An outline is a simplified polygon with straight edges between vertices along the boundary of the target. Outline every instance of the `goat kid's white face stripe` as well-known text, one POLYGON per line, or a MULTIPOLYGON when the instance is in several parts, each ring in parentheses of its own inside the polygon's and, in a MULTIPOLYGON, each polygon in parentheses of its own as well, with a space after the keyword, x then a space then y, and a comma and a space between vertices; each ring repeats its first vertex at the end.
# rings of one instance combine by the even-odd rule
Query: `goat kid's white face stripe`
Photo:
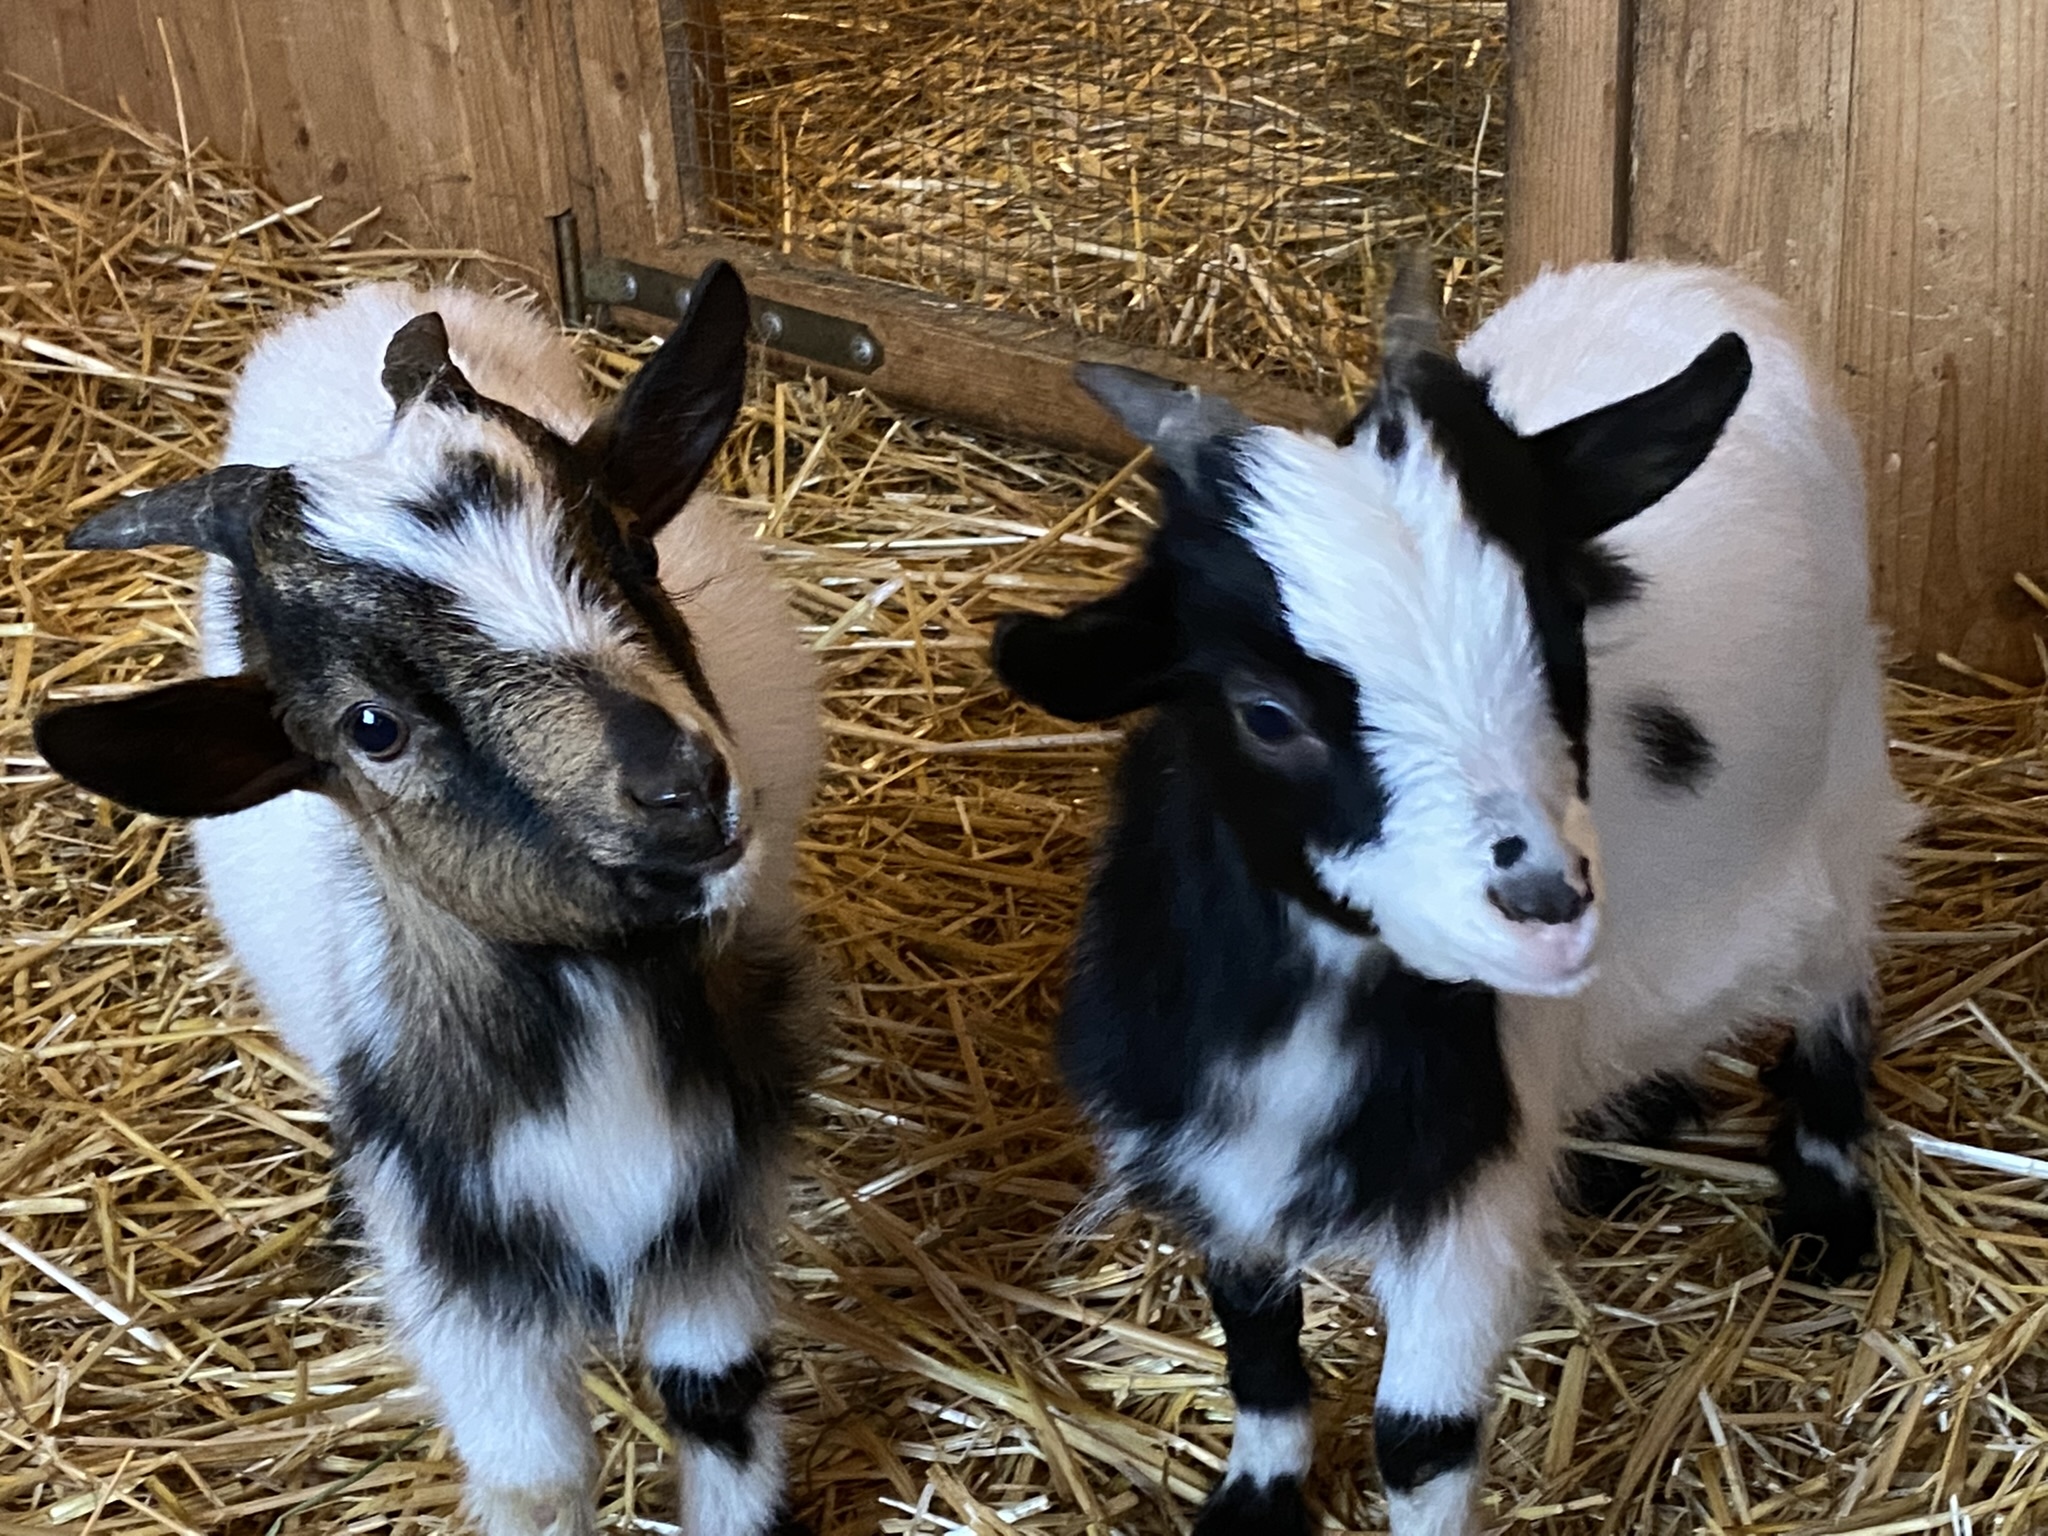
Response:
POLYGON ((1461 491, 1418 422, 1409 422, 1407 451, 1390 464, 1370 447, 1344 448, 1270 428, 1247 435, 1241 462, 1251 497, 1242 512, 1242 535, 1273 572, 1290 631, 1306 653, 1352 675, 1369 704, 1376 742, 1393 738, 1463 773, 1476 789, 1517 787, 1531 765, 1522 760, 1529 739, 1556 740, 1518 563, 1466 518, 1461 491))
POLYGON ((1304 652, 1352 677, 1360 695, 1362 743, 1379 769, 1389 803, 1379 839, 1365 846, 1309 850, 1319 881, 1333 895, 1374 916, 1403 962, 1429 975, 1531 992, 1575 991, 1584 984, 1596 923, 1591 910, 1577 923, 1551 926, 1506 922, 1487 896, 1493 842, 1512 835, 1563 860, 1579 823, 1571 758, 1552 713, 1519 564, 1466 517, 1461 491, 1418 421, 1409 420, 1405 452, 1389 463, 1369 443, 1347 449, 1273 429, 1258 429, 1243 438, 1241 533, 1273 574, 1287 627, 1304 652))
POLYGON ((299 472, 308 490, 310 533, 336 554, 431 581, 451 591, 457 611, 495 644, 514 651, 581 656, 623 648, 631 637, 617 614, 577 575, 561 540, 560 512, 542 489, 544 481, 523 444, 500 424, 465 413, 418 406, 398 421, 386 452, 377 459, 345 465, 309 467, 299 472), (449 529, 429 527, 401 505, 433 494, 456 455, 480 453, 507 467, 520 491, 513 508, 472 507, 449 529))

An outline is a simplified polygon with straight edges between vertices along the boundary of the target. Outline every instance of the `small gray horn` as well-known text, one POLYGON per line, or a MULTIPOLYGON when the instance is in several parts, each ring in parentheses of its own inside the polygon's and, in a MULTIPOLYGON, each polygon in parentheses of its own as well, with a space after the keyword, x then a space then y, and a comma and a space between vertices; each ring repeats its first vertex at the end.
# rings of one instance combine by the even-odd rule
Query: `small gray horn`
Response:
POLYGON ((1383 368, 1402 359, 1425 353, 1442 353, 1437 287, 1427 248, 1418 242, 1404 245, 1397 255, 1395 274, 1387 301, 1381 339, 1383 368))
POLYGON ((240 561, 249 558, 250 529, 256 516, 277 497, 296 497, 296 483, 289 469, 233 463, 196 478, 128 497, 80 522, 65 537, 68 549, 131 549, 154 545, 175 545, 194 548, 240 561))
POLYGON ((1193 473, 1198 450, 1210 441, 1245 431, 1255 424, 1226 399, 1135 369, 1111 364, 1083 362, 1074 366, 1073 379, 1115 417, 1135 438, 1150 445, 1162 463, 1185 479, 1193 473))
POLYGON ((419 314, 396 331, 387 345, 380 379, 399 413, 423 397, 439 404, 473 408, 478 401, 473 387, 450 358, 448 330, 438 311, 419 314))

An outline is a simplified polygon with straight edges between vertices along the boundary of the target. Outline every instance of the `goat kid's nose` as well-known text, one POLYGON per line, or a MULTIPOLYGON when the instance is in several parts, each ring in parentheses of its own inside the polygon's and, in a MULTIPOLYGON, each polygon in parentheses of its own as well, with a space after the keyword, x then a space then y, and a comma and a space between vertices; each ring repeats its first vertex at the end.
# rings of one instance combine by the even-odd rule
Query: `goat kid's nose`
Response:
POLYGON ((731 795, 730 769, 716 746, 701 734, 680 725, 656 704, 637 696, 608 692, 602 701, 607 739, 619 762, 624 793, 637 806, 676 821, 700 821, 723 840, 731 795))
POLYGON ((1496 908, 1512 921, 1559 925, 1575 922, 1593 903, 1588 861, 1579 858, 1575 874, 1567 875, 1563 870, 1534 867, 1524 862, 1491 883, 1488 894, 1496 908))

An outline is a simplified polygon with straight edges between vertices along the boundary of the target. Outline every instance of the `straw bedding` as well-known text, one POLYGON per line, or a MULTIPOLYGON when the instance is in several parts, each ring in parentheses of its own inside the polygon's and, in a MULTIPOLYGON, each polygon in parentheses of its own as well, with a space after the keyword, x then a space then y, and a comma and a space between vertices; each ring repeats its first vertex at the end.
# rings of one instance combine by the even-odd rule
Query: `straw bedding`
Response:
MULTIPOLYGON (((97 148, 23 134, 0 154, 0 809, 0 1394, 0 1532, 419 1533, 455 1529, 459 1471, 375 1326, 374 1283, 327 1233, 325 1120, 303 1074, 267 1033, 202 913, 179 830, 111 809, 54 780, 33 756, 27 721, 38 706, 184 672, 195 562, 175 552, 66 555, 59 534, 92 505, 207 463, 235 362, 268 317, 370 276, 495 278, 491 266, 325 232, 252 189, 245 173, 132 131, 97 148)), ((805 1511, 830 1533, 1180 1532, 1228 1443, 1218 1338, 1171 1236, 1134 1217, 1076 1218, 1092 1191, 1087 1150, 1048 1079, 1044 1042, 1113 739, 1030 715, 993 688, 982 659, 986 620, 1005 605, 1058 605, 1103 587, 1146 519, 1135 478, 892 414, 866 398, 763 377, 724 467, 730 489, 771 549, 827 671, 832 763, 804 849, 816 932, 842 980, 786 1256, 794 1474, 805 1511)), ((1541 1315, 1508 1362, 1491 1496, 1505 1530, 1539 1532, 2014 1532, 2048 1529, 2043 1285, 2048 1285, 2048 1033, 2037 1003, 2048 936, 2048 759, 2041 692, 1979 683, 1969 695, 1896 688, 1897 766, 1932 813, 1885 967, 1886 1048, 1879 1072, 1887 1262, 1852 1288, 1825 1292, 1786 1279, 1758 1229, 1765 1106, 1747 1060, 1714 1064, 1719 1115, 1621 1220, 1570 1229, 1541 1315)), ((1337 1528, 1384 1530, 1366 1451, 1376 1322, 1355 1275, 1314 1283, 1307 1318, 1323 1443, 1317 1495, 1337 1528)), ((608 1529, 661 1531, 667 1462, 651 1397, 597 1359, 588 1377, 603 1442, 608 1529)), ((590 337, 592 374, 615 382, 631 358, 590 337)))

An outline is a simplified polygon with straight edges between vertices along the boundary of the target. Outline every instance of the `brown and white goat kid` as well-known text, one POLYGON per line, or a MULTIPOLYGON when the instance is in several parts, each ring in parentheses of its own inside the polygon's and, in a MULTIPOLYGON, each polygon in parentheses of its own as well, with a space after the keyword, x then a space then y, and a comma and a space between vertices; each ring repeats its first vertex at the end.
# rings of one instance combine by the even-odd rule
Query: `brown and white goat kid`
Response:
POLYGON ((1061 1064, 1124 1191, 1177 1220, 1205 1257, 1238 1414, 1228 1473, 1195 1526, 1199 1536, 1303 1536, 1311 1383, 1299 1353, 1301 1267, 1320 1258, 1370 1260, 1387 1332, 1373 1431, 1395 1536, 1467 1536, 1479 1527, 1480 1427, 1541 1262, 1561 1144, 1573 1125, 1639 1142, 1668 1131, 1699 1057, 1764 1018, 1793 1017, 1798 1029, 1773 1081, 1786 1101, 1772 1157, 1786 1186, 1778 1230, 1828 1274, 1854 1269, 1874 1236, 1870 1182, 1857 1162, 1871 1040, 1867 994, 1878 904, 1910 816, 1888 773, 1856 446, 1775 301, 1724 273, 1623 263, 1546 276, 1505 306, 1453 356, 1439 347, 1426 273, 1411 267, 1389 310, 1382 381, 1346 445, 1252 424, 1225 402, 1122 369, 1088 368, 1081 379, 1156 455, 1165 515, 1136 573, 1121 591, 1059 617, 1013 616, 997 634, 995 666, 1019 693, 1070 719, 1152 710, 1131 737, 1076 948, 1061 1027, 1061 1064))
POLYGON ((769 1400, 770 1262, 784 1198, 786 1145, 817 994, 791 897, 795 831, 816 777, 815 683, 784 601, 730 509, 694 492, 742 401, 749 303, 737 276, 721 264, 701 278, 683 324, 600 415, 563 340, 525 308, 467 292, 370 286, 272 332, 250 357, 233 404, 224 468, 124 501, 73 530, 75 549, 180 544, 206 550, 202 679, 45 714, 36 738, 48 762, 78 783, 140 810, 192 818, 209 903, 272 1019, 329 1090, 341 1187, 380 1261, 389 1318, 450 1426, 487 1536, 569 1536, 594 1529, 594 1457, 578 1374, 593 1335, 632 1335, 677 1431, 687 1536, 757 1536, 786 1524, 778 1424, 769 1400))

